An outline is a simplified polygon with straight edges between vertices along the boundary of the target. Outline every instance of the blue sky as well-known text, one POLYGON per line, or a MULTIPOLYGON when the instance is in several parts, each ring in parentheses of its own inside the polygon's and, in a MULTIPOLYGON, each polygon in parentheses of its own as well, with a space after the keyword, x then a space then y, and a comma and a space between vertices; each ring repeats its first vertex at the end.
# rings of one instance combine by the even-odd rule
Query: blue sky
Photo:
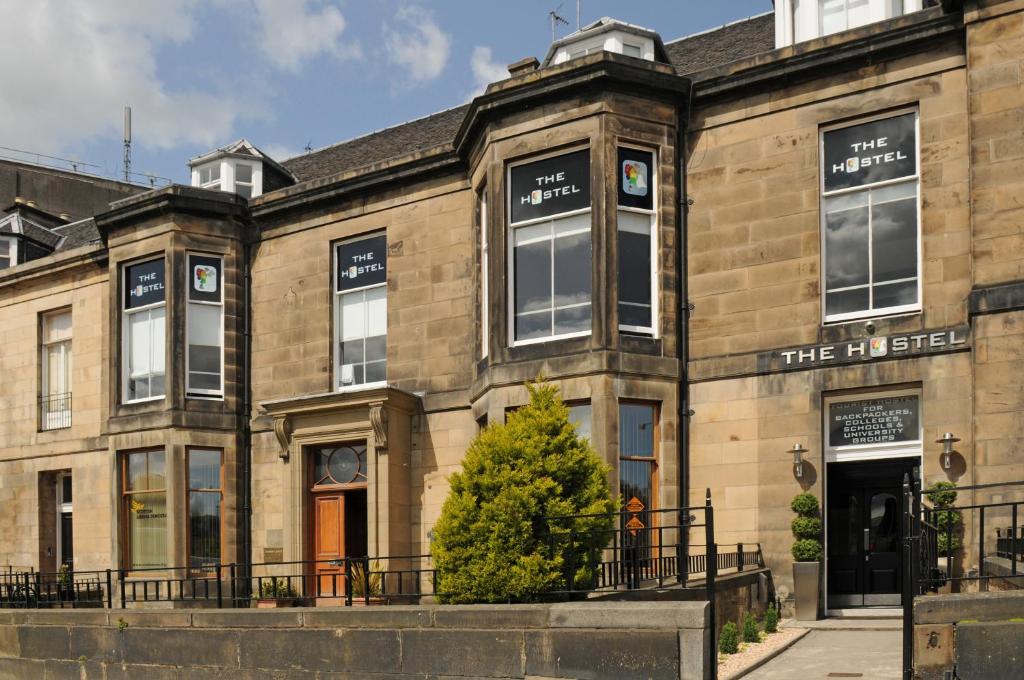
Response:
MULTIPOLYGON (((19 27, 0 42, 0 86, 6 94, 0 120, 0 156, 27 158, 13 148, 94 163, 80 167, 107 176, 118 174, 122 157, 121 126, 123 104, 133 105, 133 169, 187 183, 187 159, 243 136, 278 158, 300 153, 308 143, 314 149, 464 103, 487 82, 503 77, 505 65, 526 56, 544 57, 551 38, 548 14, 561 0, 451 0, 444 2, 401 0, 162 0, 88 0, 21 0, 0 5, 0 24, 19 27)), ((770 10, 771 0, 732 0, 710 3, 697 0, 650 0, 634 3, 582 0, 582 23, 608 15, 655 29, 666 41, 770 10)), ((576 1, 564 0, 560 12, 571 24, 559 27, 559 37, 576 28, 576 1)))

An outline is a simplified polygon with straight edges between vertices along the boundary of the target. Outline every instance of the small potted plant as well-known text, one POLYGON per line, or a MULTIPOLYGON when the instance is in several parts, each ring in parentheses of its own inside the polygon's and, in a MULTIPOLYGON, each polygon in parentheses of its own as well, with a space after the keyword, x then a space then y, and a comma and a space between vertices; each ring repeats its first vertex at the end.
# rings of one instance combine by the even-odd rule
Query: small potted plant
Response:
POLYGON ((74 600, 74 594, 70 568, 67 563, 63 563, 59 566, 57 575, 58 589, 58 601, 69 602, 74 600))
POLYGON ((791 504, 791 508, 796 514, 791 526, 795 539, 792 549, 793 561, 793 575, 797 620, 817 620, 818 616, 820 596, 820 568, 823 551, 821 539, 822 525, 818 500, 813 494, 807 492, 796 495, 791 504))
MULTIPOLYGON (((933 505, 932 519, 937 535, 937 563, 945 578, 949 579, 952 574, 953 562, 957 558, 962 547, 962 530, 963 520, 961 511, 954 508, 957 497, 954 484, 947 481, 941 481, 933 484, 927 489, 926 496, 933 505)), ((951 582, 947 581, 942 590, 948 593, 951 582)))
POLYGON ((364 562, 352 562, 350 568, 350 574, 353 605, 384 604, 382 581, 382 576, 379 563, 375 561, 369 564, 369 569, 367 573, 364 562))
POLYGON ((276 576, 261 580, 259 597, 256 608, 272 608, 291 607, 296 605, 297 595, 287 578, 276 576))

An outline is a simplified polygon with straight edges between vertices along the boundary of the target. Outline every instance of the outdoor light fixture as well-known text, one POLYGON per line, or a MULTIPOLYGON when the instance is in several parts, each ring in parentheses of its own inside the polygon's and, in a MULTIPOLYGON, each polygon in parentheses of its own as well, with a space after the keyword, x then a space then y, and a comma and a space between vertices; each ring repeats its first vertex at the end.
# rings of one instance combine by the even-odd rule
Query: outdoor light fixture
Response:
POLYGON ((809 451, 799 443, 795 443, 790 451, 793 455, 793 464, 796 478, 801 478, 803 475, 803 454, 809 451))
POLYGON ((947 432, 939 439, 935 442, 943 444, 942 458, 941 459, 943 469, 949 470, 951 466, 951 456, 953 452, 953 444, 961 439, 954 437, 951 432, 947 432))

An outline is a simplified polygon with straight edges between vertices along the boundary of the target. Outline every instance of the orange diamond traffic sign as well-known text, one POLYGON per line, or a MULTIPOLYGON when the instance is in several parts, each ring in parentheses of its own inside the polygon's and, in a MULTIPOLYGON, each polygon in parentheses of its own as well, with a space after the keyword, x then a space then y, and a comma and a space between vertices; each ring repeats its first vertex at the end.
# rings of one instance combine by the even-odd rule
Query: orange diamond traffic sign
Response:
POLYGON ((633 513, 638 513, 644 510, 645 506, 642 501, 638 498, 634 496, 630 500, 626 505, 625 508, 628 512, 633 513))

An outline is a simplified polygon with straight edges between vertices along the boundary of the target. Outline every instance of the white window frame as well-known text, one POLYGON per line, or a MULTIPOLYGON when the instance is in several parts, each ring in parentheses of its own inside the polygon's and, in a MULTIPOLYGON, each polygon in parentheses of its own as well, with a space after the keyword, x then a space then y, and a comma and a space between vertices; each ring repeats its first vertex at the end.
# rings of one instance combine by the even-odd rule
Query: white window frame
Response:
POLYGON ((8 236, 0 236, 0 242, 7 243, 9 249, 8 254, 2 257, 8 260, 8 264, 4 267, 0 267, 0 270, 11 268, 17 265, 18 243, 18 239, 8 236))
POLYGON ((121 311, 121 362, 122 404, 133 404, 151 402, 166 399, 168 392, 168 370, 169 364, 167 360, 168 346, 167 338, 168 320, 168 298, 167 275, 168 269, 165 256, 162 254, 157 257, 148 257, 130 261, 120 264, 120 284, 119 288, 121 311), (130 374, 130 364, 129 321, 132 315, 144 312, 148 313, 160 307, 164 307, 164 393, 160 395, 134 399, 128 399, 130 374), (165 283, 164 298, 161 302, 130 309, 125 308, 125 286, 127 269, 131 266, 161 259, 164 260, 165 283))
POLYGON ((891 390, 876 390, 868 392, 827 396, 823 399, 822 418, 823 427, 822 436, 825 463, 831 463, 883 460, 887 458, 904 457, 915 457, 919 458, 923 457, 924 400, 921 388, 906 388, 891 390), (918 416, 918 437, 916 441, 868 444, 834 447, 829 443, 830 409, 833 404, 904 396, 917 396, 919 409, 918 416))
POLYGON ((488 212, 487 188, 486 185, 480 189, 478 196, 480 235, 481 279, 481 358, 487 358, 489 351, 489 266, 488 229, 489 225, 488 212))
MULTIPOLYGON (((619 323, 619 331, 646 335, 655 338, 659 337, 659 288, 658 283, 660 275, 659 264, 659 241, 658 237, 659 225, 658 217, 660 178, 658 171, 658 153, 656 149, 620 142, 616 147, 616 198, 618 194, 618 185, 621 171, 617 159, 618 148, 632 149, 652 154, 652 166, 649 179, 652 193, 652 210, 616 205, 616 242, 618 238, 618 212, 623 211, 650 216, 651 244, 650 259, 651 265, 651 327, 645 327, 619 323)), ((618 275, 618 258, 616 258, 616 278, 618 275)), ((616 298, 616 312, 620 302, 616 298)))
POLYGON ((257 168, 255 164, 240 162, 234 162, 232 166, 232 172, 234 180, 234 193, 238 193, 238 186, 248 187, 250 192, 248 197, 242 196, 248 199, 254 198, 258 195, 256 189, 256 178, 257 168), (238 179, 238 168, 243 166, 250 169, 250 181, 242 181, 238 179))
MULTIPOLYGON (((923 241, 922 230, 920 114, 918 108, 907 108, 887 112, 837 124, 822 126, 819 130, 819 221, 820 243, 820 301, 822 317, 825 324, 842 323, 855 320, 880 318, 921 312, 923 305, 923 241), (870 195, 871 190, 889 186, 912 183, 916 185, 917 259, 917 298, 916 303, 828 315, 825 298, 829 292, 837 292, 845 289, 827 290, 826 216, 825 205, 828 198, 866 192, 870 195), (824 186, 825 178, 824 166, 825 160, 825 133, 839 129, 854 127, 871 122, 910 114, 914 114, 915 136, 915 175, 832 191, 826 194, 824 186)), ((868 260, 868 283, 869 305, 873 302, 873 276, 872 236, 869 201, 868 260)), ((897 283, 907 279, 901 279, 886 283, 897 283)))
MULTIPOLYGON (((591 293, 591 328, 586 331, 580 331, 518 341, 515 336, 516 313, 515 308, 515 230, 547 222, 552 224, 559 220, 584 214, 590 214, 591 278, 593 282, 593 255, 594 233, 593 206, 593 188, 591 188, 590 206, 584 208, 548 216, 512 223, 512 172, 513 168, 550 158, 569 154, 586 149, 594 150, 587 143, 519 160, 507 165, 505 174, 506 178, 505 194, 508 211, 506 219, 506 245, 508 254, 507 301, 507 335, 509 346, 514 347, 533 345, 565 339, 591 336, 593 332, 593 315, 594 293, 592 286, 591 293)), ((585 231, 581 229, 563 235, 573 235, 585 231)), ((554 286, 552 281, 552 296, 554 293, 554 286)), ((552 265, 552 277, 554 277, 554 269, 552 265)))
MULTIPOLYGON (((190 282, 192 274, 192 255, 220 260, 219 274, 220 278, 218 285, 221 298, 220 302, 213 302, 191 299, 189 292, 185 294, 186 317, 185 342, 185 362, 186 398, 216 400, 224 400, 225 368, 225 344, 224 340, 225 306, 224 282, 226 275, 224 268, 224 259, 223 254, 194 252, 186 252, 186 282, 190 282), (190 387, 190 354, 189 349, 191 342, 192 312, 190 307, 194 304, 219 308, 220 380, 219 389, 212 390, 190 387)), ((186 290, 191 291, 190 283, 186 283, 186 290)))
POLYGON ((66 422, 70 423, 70 406, 64 400, 64 408, 53 410, 49 403, 51 397, 72 394, 73 342, 73 323, 72 309, 68 307, 43 313, 41 317, 41 343, 40 399, 48 402, 45 411, 41 414, 43 422, 41 424, 46 431, 57 429, 60 424, 66 422), (48 320, 66 314, 71 322, 69 326, 69 336, 58 340, 47 340, 48 320), (53 377, 50 373, 49 360, 51 349, 59 346, 65 375, 58 378, 58 382, 64 382, 63 389, 52 390, 53 377))
MULTIPOLYGON (((372 289, 383 288, 385 293, 385 377, 388 361, 386 342, 388 333, 387 320, 387 281, 381 283, 364 286, 343 291, 339 291, 337 278, 338 270, 338 252, 341 246, 347 244, 386 235, 386 230, 378 230, 373 232, 333 242, 332 246, 331 270, 333 305, 333 328, 332 335, 334 362, 334 369, 332 379, 333 392, 346 392, 372 389, 387 386, 387 380, 371 382, 356 383, 349 385, 341 384, 342 368, 341 336, 342 330, 342 307, 341 300, 345 295, 368 291, 372 289)), ((365 376, 365 361, 364 363, 364 378, 365 376)))
POLYGON ((223 163, 219 161, 200 166, 196 169, 198 186, 202 188, 218 190, 222 190, 223 184, 224 170, 223 163), (216 178, 208 180, 204 182, 202 178, 204 170, 210 171, 212 177, 212 170, 216 168, 218 174, 216 178))

